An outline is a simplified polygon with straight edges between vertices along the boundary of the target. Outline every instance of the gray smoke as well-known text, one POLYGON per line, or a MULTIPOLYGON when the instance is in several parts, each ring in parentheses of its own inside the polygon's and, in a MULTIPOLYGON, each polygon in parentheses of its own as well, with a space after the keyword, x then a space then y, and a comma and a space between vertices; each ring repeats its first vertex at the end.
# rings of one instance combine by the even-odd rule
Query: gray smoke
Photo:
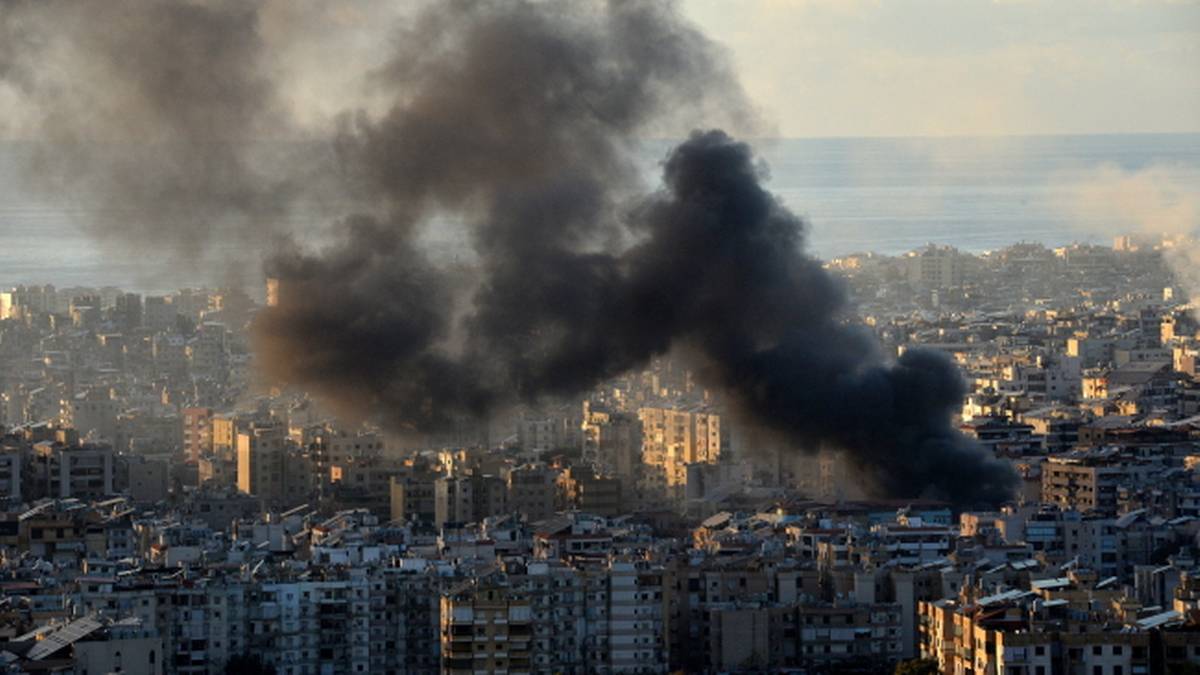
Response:
MULTIPOLYGON (((802 447, 841 447, 875 493, 892 496, 935 495, 964 503, 1006 500, 1015 486, 1014 473, 959 435, 948 423, 964 392, 956 367, 939 355, 913 351, 892 364, 847 313, 841 287, 804 250, 805 225, 761 187, 761 167, 747 146, 719 131, 697 132, 665 157, 661 188, 647 195, 637 180, 639 141, 685 121, 745 122, 753 117, 719 51, 666 4, 648 2, 566 3, 480 0, 432 3, 394 40, 394 55, 370 81, 392 100, 385 113, 347 112, 334 141, 345 198, 362 207, 336 224, 334 241, 316 251, 293 242, 274 249, 266 263, 268 275, 280 281, 278 304, 262 312, 255 326, 258 359, 269 376, 313 390, 352 415, 378 417, 397 429, 436 429, 461 416, 481 416, 512 402, 583 391, 673 349, 692 354, 707 386, 725 391, 743 413, 802 447), (431 254, 430 240, 461 240, 460 262, 450 263, 431 254)), ((142 124, 172 142, 204 151, 149 180, 139 173, 107 175, 86 161, 72 175, 118 203, 132 197, 148 216, 102 228, 180 251, 194 250, 231 231, 271 235, 292 232, 259 205, 277 208, 306 177, 259 171, 238 142, 271 133, 278 89, 266 73, 254 9, 243 5, 152 4, 146 18, 125 10, 100 37, 77 25, 99 64, 110 105, 148 120, 142 124), (213 136, 235 141, 207 148, 213 136), (117 50, 125 40, 137 59, 117 50)), ((77 104, 46 124, 51 139, 72 136, 81 113, 77 104)), ((39 73, 11 53, 0 58, 1 72, 39 73)), ((130 171, 163 167, 161 156, 131 158, 130 171)), ((83 16, 105 12, 68 4, 83 16)))
POLYGON ((0 81, 19 93, 19 107, 28 112, 24 124, 8 131, 11 136, 37 138, 26 174, 30 188, 61 203, 67 201, 88 215, 82 224, 114 253, 151 253, 146 262, 198 267, 240 250, 256 258, 256 248, 275 234, 301 181, 280 168, 290 164, 262 139, 286 138, 291 131, 266 64, 265 46, 258 29, 258 3, 233 1, 212 3, 118 0, 94 3, 65 0, 6 0, 0 7, 0 81))

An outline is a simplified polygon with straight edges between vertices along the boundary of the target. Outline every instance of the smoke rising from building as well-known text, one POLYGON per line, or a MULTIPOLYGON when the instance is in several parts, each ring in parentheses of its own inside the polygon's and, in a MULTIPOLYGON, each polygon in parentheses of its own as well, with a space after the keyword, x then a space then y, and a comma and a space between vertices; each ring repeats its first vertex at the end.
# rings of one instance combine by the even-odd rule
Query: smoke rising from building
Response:
POLYGON ((1156 164, 1132 170, 1109 164, 1063 176, 1054 187, 1062 196, 1058 205, 1063 214, 1091 233, 1101 232, 1111 237, 1130 235, 1150 246, 1162 246, 1163 257, 1194 308, 1200 307, 1200 172, 1182 165, 1156 164))
MULTIPOLYGON (((351 414, 370 415, 401 429, 433 429, 459 416, 480 416, 513 401, 580 392, 672 349, 689 353, 706 385, 724 391, 743 414, 801 447, 840 446, 874 492, 890 496, 939 496, 961 502, 1006 500, 1016 484, 1013 472, 956 433, 949 421, 965 390, 955 366, 940 355, 913 350, 891 363, 847 312, 840 285, 804 252, 805 224, 762 188, 763 169, 748 147, 720 131, 698 131, 665 157, 660 188, 647 194, 637 181, 637 143, 682 120, 698 125, 754 118, 718 49, 661 3, 445 2, 431 4, 395 41, 395 55, 373 79, 394 101, 385 114, 347 113, 334 142, 349 200, 362 207, 336 224, 334 241, 315 250, 293 240, 271 250, 265 268, 280 283, 278 302, 261 314, 255 329, 259 362, 274 379, 312 389, 351 414), (466 241, 462 263, 450 264, 431 256, 424 241, 450 229, 466 241)), ((271 115, 273 88, 252 65, 259 62, 253 15, 246 14, 221 43, 200 43, 204 51, 227 52, 233 74, 200 81, 181 95, 208 112, 158 102, 156 89, 143 93, 154 122, 172 138, 203 146, 191 134, 231 125, 225 139, 257 135, 271 115)), ((145 208, 178 209, 174 193, 196 172, 198 203, 228 210, 262 238, 254 198, 280 190, 277 177, 253 173, 235 143, 207 160, 164 175, 145 208)), ((213 232, 179 219, 145 219, 146 239, 200 247, 213 232)), ((172 44, 194 29, 165 19, 131 39, 172 44)), ((132 69, 110 77, 146 88, 156 80, 134 62, 118 61, 132 69)), ((124 185, 105 182, 99 188, 125 199, 124 185)), ((223 17, 236 9, 184 6, 223 17)), ((201 67, 185 59, 177 68, 201 67)))

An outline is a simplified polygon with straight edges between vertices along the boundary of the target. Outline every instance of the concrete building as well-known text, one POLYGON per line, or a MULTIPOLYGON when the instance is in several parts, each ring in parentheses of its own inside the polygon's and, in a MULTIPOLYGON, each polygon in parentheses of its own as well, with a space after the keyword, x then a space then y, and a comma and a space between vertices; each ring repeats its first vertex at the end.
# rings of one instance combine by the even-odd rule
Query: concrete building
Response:
POLYGON ((141 456, 133 455, 124 458, 127 474, 127 484, 130 498, 136 502, 144 504, 153 504, 166 499, 169 493, 168 464, 165 460, 151 459, 141 456))
POLYGON ((359 463, 369 460, 376 460, 382 457, 384 445, 382 437, 372 432, 359 433, 326 425, 315 433, 312 445, 312 454, 317 476, 321 484, 327 484, 331 479, 331 468, 336 465, 347 466, 353 463, 359 463))
POLYGON ((529 521, 537 521, 552 517, 558 510, 557 488, 558 470, 539 463, 522 465, 508 470, 504 477, 507 483, 507 509, 512 512, 523 514, 529 521))
POLYGON ((166 651, 163 639, 152 625, 145 625, 141 620, 127 618, 114 623, 72 644, 76 673, 123 673, 149 675, 163 675, 166 671, 166 651))
POLYGON ((39 482, 46 496, 57 498, 95 499, 114 494, 114 459, 112 450, 104 446, 70 446, 47 441, 34 444, 34 459, 39 482))
POLYGON ((100 388, 82 392, 63 404, 64 412, 63 423, 77 430, 82 438, 90 436, 93 440, 115 443, 117 439, 117 418, 120 411, 120 402, 114 399, 111 390, 100 388))
POLYGON ((599 476, 589 469, 569 469, 561 474, 559 481, 559 489, 563 499, 563 505, 582 512, 605 516, 616 516, 627 511, 623 508, 622 495, 622 485, 618 478, 599 476))
POLYGON ((596 468, 601 474, 616 476, 631 493, 642 459, 642 421, 633 415, 603 411, 585 407, 582 428, 582 459, 596 468))
POLYGON ((436 506, 436 475, 425 471, 415 471, 390 477, 389 486, 390 518, 396 522, 416 522, 435 523, 437 511, 436 506))
POLYGON ((1115 514, 1117 510, 1118 487, 1145 484, 1164 468, 1159 462, 1125 457, 1112 451, 1090 451, 1048 457, 1042 467, 1042 501, 1062 508, 1088 512, 1093 511, 1106 514, 1115 514))
POLYGON ((288 444, 284 429, 276 425, 262 426, 256 425, 237 433, 237 487, 240 492, 253 495, 268 503, 282 503, 296 496, 287 485, 288 444))
POLYGON ((192 407, 183 409, 181 413, 182 433, 182 442, 185 461, 195 463, 201 458, 212 454, 214 449, 213 436, 213 411, 209 408, 192 407))
POLYGON ((434 480, 434 525, 439 528, 454 524, 477 523, 490 516, 505 513, 508 496, 508 491, 505 482, 497 476, 476 474, 467 476, 443 477, 434 480))
POLYGON ((440 638, 442 657, 442 672, 451 675, 466 675, 481 672, 531 672, 532 612, 528 598, 512 592, 507 586, 491 586, 482 581, 480 586, 470 585, 449 591, 441 600, 441 619, 440 638))
POLYGON ((564 447, 563 428, 562 420, 551 416, 522 416, 518 421, 518 445, 523 450, 531 452, 548 452, 564 447))
POLYGON ((1096 612, 1095 618, 1071 613, 1066 602, 1045 601, 1036 594, 1015 589, 965 602, 950 599, 921 603, 921 655, 938 661, 940 673, 1022 673, 1052 675, 1059 673, 1081 673, 1103 675, 1142 673, 1152 675, 1186 671, 1181 666, 1200 663, 1200 631, 1183 624, 1181 615, 1165 611, 1145 618, 1127 617, 1114 609, 1096 612))
POLYGON ((926 247, 910 253, 905 257, 905 269, 907 278, 910 283, 920 288, 933 290, 954 288, 963 285, 967 271, 968 258, 955 248, 948 246, 936 246, 931 244, 926 247))
POLYGON ((10 500, 15 503, 20 503, 22 499, 23 461, 24 454, 20 448, 0 448, 0 499, 10 500))
POLYGON ((642 462, 660 473, 666 491, 673 496, 681 495, 687 480, 687 465, 695 463, 710 463, 718 461, 722 451, 723 440, 720 416, 702 409, 690 410, 677 410, 668 408, 642 407, 638 414, 642 424, 642 462))

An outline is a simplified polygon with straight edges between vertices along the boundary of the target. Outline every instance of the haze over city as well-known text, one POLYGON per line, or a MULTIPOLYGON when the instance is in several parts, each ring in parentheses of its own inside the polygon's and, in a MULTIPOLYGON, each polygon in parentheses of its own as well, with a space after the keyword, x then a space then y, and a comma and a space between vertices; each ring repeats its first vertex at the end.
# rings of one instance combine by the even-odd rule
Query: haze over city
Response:
POLYGON ((699 672, 1093 674, 1200 671, 1200 383, 1199 379, 1200 2, 794 0, 331 2, 185 0, 0 2, 0 658, 13 673, 699 672))

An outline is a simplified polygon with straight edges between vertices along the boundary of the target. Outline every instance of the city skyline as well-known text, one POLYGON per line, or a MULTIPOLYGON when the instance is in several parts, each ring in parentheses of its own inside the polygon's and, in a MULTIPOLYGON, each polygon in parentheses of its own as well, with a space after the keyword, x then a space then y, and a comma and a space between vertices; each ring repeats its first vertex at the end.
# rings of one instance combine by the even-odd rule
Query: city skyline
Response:
POLYGON ((451 1, 0 0, 0 671, 67 675, 268 675, 793 673, 807 675, 1182 675, 1200 672, 1200 88, 1200 2, 1046 0, 451 1))

